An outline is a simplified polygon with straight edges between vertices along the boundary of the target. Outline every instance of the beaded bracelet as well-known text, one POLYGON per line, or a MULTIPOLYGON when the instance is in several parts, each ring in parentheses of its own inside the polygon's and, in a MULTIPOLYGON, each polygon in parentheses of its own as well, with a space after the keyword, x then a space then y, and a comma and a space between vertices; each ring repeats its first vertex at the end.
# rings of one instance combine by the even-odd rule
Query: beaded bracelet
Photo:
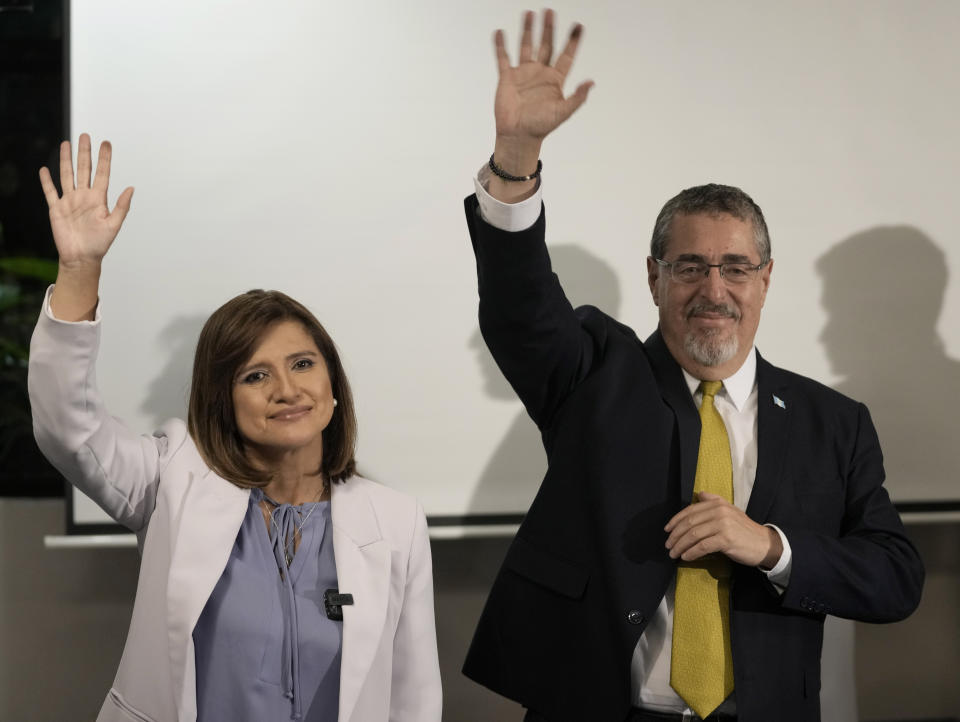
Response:
POLYGON ((489 167, 494 174, 507 181, 518 181, 518 182, 534 180, 540 177, 542 169, 542 161, 538 160, 535 172, 529 175, 523 176, 515 176, 508 173, 498 166, 494 160, 494 154, 491 154, 489 161, 489 167))

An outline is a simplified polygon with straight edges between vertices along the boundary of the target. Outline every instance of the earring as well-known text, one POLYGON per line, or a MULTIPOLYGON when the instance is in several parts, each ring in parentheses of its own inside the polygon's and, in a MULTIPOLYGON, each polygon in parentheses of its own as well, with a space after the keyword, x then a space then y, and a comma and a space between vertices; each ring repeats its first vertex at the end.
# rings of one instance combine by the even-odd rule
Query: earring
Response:
POLYGON ((335 408, 338 404, 337 398, 336 400, 334 397, 333 401, 333 405, 335 408))

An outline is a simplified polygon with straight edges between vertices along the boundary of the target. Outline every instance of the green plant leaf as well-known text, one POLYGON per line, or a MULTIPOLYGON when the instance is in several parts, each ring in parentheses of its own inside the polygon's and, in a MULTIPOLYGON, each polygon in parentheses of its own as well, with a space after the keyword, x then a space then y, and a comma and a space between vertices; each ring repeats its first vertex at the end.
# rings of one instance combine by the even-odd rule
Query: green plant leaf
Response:
POLYGON ((0 310, 1 310, 19 303, 21 296, 19 284, 13 283, 5 283, 0 280, 0 310))
POLYGON ((0 269, 17 276, 36 279, 52 283, 56 280, 58 265, 57 261, 44 258, 32 257, 13 257, 0 259, 0 269))

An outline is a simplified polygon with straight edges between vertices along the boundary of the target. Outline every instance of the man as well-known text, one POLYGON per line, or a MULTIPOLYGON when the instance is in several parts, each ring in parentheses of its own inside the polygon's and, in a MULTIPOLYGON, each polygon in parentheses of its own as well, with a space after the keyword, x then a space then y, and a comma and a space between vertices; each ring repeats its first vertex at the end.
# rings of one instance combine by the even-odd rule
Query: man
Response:
POLYGON ((659 311, 659 328, 646 341, 593 307, 571 308, 549 266, 539 185, 540 142, 586 100, 591 83, 583 83, 566 99, 561 91, 582 34, 578 25, 552 66, 553 14, 547 10, 540 47, 533 51, 533 14, 525 15, 518 66, 511 66, 499 31, 495 40, 500 75, 495 104, 497 138, 490 165, 478 174, 477 193, 466 200, 466 213, 478 266, 481 330, 494 356, 541 431, 548 458, 548 472, 494 583, 465 663, 464 674, 527 707, 527 721, 604 722, 705 719, 750 722, 818 720, 822 634, 824 614, 881 623, 905 618, 919 603, 924 569, 886 493, 879 444, 866 407, 808 379, 774 367, 760 357, 753 344, 773 267, 766 225, 760 208, 740 189, 714 185, 688 189, 667 203, 656 222, 647 266, 650 291, 659 311))

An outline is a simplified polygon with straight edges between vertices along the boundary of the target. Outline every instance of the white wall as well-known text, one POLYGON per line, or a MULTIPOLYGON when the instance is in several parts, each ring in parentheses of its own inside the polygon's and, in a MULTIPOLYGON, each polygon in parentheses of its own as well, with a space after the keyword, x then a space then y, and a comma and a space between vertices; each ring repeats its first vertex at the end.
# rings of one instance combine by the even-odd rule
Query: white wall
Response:
MULTIPOLYGON (((475 340, 475 275, 460 203, 492 147, 495 68, 490 38, 499 25, 515 47, 521 7, 507 0, 474 3, 418 2, 167 2, 152 6, 118 0, 75 0, 71 5, 72 130, 115 142, 113 193, 135 184, 134 208, 107 262, 103 284, 104 342, 99 376, 112 411, 146 432, 170 414, 183 415, 192 346, 201 323, 217 305, 251 287, 281 288, 310 305, 340 343, 357 395, 361 427, 360 464, 373 477, 418 494, 430 515, 525 510, 543 470, 542 451, 518 404, 489 380, 490 359, 475 340)), ((561 29, 580 19, 587 29, 569 87, 589 76, 597 83, 586 106, 546 144, 544 184, 550 243, 574 250, 564 278, 590 259, 575 300, 593 300, 612 285, 608 308, 644 335, 656 325, 643 274, 648 233, 660 204, 684 187, 712 180, 741 185, 764 207, 772 232, 776 268, 758 343, 769 360, 838 386, 870 402, 884 443, 894 495, 901 500, 959 498, 960 488, 950 453, 959 440, 945 401, 960 396, 960 253, 955 199, 960 161, 955 122, 960 108, 960 4, 948 0, 907 3, 890 0, 676 3, 556 2, 561 29)))

